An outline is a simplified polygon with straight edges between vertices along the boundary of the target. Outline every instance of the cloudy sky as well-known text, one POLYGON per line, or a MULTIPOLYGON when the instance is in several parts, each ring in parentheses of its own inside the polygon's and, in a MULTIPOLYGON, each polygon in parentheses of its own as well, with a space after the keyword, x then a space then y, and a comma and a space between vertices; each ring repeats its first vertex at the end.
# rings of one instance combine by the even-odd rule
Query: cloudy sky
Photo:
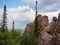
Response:
MULTIPOLYGON (((32 22, 34 21, 34 18, 35 18, 35 2, 36 0, 0 0, 0 20, 2 20, 2 16, 3 16, 3 8, 5 4, 7 6, 7 21, 8 21, 8 29, 12 29, 12 22, 13 22, 13 20, 15 21, 15 27, 16 29, 25 29, 27 23, 32 22)), ((55 16, 58 17, 58 14, 60 12, 60 0, 38 0, 38 12, 43 15, 47 15, 49 17, 49 21, 51 21, 53 16, 55 16)), ((1 22, 1 21, 0 22, 1 22)))

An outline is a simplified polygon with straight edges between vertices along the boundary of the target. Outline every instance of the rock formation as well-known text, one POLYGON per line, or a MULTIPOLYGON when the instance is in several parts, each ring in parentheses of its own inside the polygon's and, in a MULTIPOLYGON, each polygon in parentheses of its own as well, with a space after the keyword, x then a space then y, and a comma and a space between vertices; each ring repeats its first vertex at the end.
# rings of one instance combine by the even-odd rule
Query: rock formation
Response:
MULTIPOLYGON (((58 41, 59 43, 56 43, 60 45, 60 40, 59 41, 60 35, 60 15, 59 13, 58 18, 54 17, 53 18, 51 23, 46 27, 44 29, 41 33, 42 36, 40 37, 45 40, 43 41, 45 42, 44 45, 48 45, 49 42, 49 45, 51 44, 52 45, 52 41, 51 43, 52 37, 53 39, 55 35, 56 36, 58 37, 58 41)), ((56 41, 56 40, 55 39, 55 41, 56 41)))
POLYGON ((58 16, 58 22, 60 26, 60 12, 58 16))
POLYGON ((60 33, 60 13, 58 16, 58 20, 56 17, 53 17, 52 22, 50 26, 50 31, 48 31, 52 34, 54 34, 56 31, 56 33, 60 33))
MULTIPOLYGON (((49 41, 53 39, 52 38, 55 36, 53 35, 57 35, 59 38, 57 38, 60 39, 60 18, 60 14, 59 12, 58 17, 59 18, 53 17, 52 22, 49 23, 48 18, 48 16, 42 16, 40 13, 38 16, 38 20, 39 26, 41 33, 41 37, 44 41, 44 45, 48 45, 48 43, 52 43, 49 41)), ((29 32, 31 31, 29 30, 34 30, 34 23, 29 23, 28 25, 27 23, 26 29, 26 33, 29 32)), ((60 40, 59 40, 59 44, 60 42, 60 40)))
POLYGON ((28 23, 30 24, 27 24, 25 31, 27 33, 31 32, 29 31, 32 30, 34 29, 34 24, 32 23, 28 23))
MULTIPOLYGON (((48 16, 43 16, 40 14, 38 14, 38 21, 40 30, 43 30, 48 24, 48 16)), ((31 23, 27 24, 25 31, 26 29, 26 32, 30 32, 29 31, 34 29, 34 23, 31 23)))
POLYGON ((43 30, 48 24, 48 17, 46 16, 42 16, 41 22, 38 22, 42 24, 40 25, 42 29, 43 30))

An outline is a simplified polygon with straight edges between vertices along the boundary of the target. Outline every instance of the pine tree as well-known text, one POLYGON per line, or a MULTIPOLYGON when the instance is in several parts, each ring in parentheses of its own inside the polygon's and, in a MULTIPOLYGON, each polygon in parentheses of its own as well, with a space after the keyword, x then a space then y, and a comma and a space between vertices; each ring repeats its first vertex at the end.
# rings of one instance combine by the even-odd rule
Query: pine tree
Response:
POLYGON ((6 5, 4 5, 4 10, 3 17, 2 24, 2 28, 1 28, 3 32, 6 30, 7 30, 7 18, 6 14, 7 16, 6 11, 6 5))
POLYGON ((12 32, 14 29, 14 22, 13 20, 12 27, 12 32))

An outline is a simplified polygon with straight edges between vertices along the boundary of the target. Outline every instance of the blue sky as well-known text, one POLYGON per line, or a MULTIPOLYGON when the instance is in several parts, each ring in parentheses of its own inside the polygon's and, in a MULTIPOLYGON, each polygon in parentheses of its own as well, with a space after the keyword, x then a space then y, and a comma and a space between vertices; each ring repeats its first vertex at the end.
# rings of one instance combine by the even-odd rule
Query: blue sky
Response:
MULTIPOLYGON (((38 11, 41 12, 49 12, 56 11, 60 10, 60 0, 38 0, 36 1, 38 1, 38 11)), ((36 0, 6 0, 0 0, 0 8, 4 8, 3 7, 6 3, 8 9, 9 8, 17 8, 19 6, 28 6, 34 10, 35 10, 35 2, 36 0)))
POLYGON ((22 1, 23 0, 0 0, 0 8, 4 8, 3 7, 6 3, 7 7, 8 8, 14 8, 20 6, 27 6, 27 3, 22 1))
MULTIPOLYGON (((48 12, 60 10, 60 0, 38 0, 38 11, 41 12, 48 12)), ((37 0, 0 0, 0 8, 3 8, 4 4, 8 5, 7 6, 7 8, 17 8, 19 6, 28 6, 35 10, 35 1, 37 0)))
MULTIPOLYGON (((12 29, 12 23, 14 19, 15 22, 15 28, 18 29, 25 29, 26 25, 27 24, 34 21, 35 15, 35 1, 37 0, 0 0, 0 21, 2 19, 3 9, 4 5, 8 6, 7 7, 7 13, 8 25, 8 29, 12 29)), ((59 17, 58 16, 59 11, 60 13, 60 0, 38 0, 38 12, 43 15, 47 15, 49 18, 50 23, 51 21, 53 16, 59 17)))

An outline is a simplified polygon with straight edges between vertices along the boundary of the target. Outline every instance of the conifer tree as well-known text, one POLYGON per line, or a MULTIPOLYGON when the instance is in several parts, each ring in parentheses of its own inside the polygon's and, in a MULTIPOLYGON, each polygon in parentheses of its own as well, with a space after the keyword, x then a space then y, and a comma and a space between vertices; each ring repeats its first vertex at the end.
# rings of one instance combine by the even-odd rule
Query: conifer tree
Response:
POLYGON ((2 28, 1 28, 3 32, 6 30, 7 30, 7 18, 6 14, 7 16, 6 9, 6 5, 4 5, 4 9, 3 16, 2 24, 2 28))
POLYGON ((12 31, 13 31, 15 27, 14 26, 14 25, 15 24, 13 20, 12 27, 12 31))
POLYGON ((34 34, 35 32, 36 36, 39 36, 38 29, 39 31, 38 27, 39 23, 38 25, 38 18, 37 14, 38 16, 37 6, 38 2, 36 0, 36 8, 35 6, 36 12, 35 17, 34 26, 35 24, 34 29, 34 34))

